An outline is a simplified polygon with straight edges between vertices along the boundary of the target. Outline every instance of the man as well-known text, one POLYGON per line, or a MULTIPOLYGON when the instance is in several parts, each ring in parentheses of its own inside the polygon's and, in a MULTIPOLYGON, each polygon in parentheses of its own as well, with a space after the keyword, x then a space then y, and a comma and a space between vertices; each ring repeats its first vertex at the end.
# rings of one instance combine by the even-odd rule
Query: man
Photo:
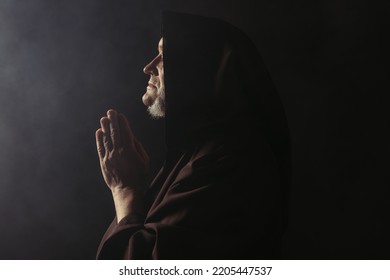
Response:
POLYGON ((152 117, 164 117, 166 126, 166 157, 163 166, 145 194, 142 190, 149 163, 149 159, 141 144, 133 134, 125 117, 113 110, 109 110, 106 117, 101 118, 101 126, 96 133, 98 152, 103 176, 113 195, 116 216, 103 238, 98 250, 97 259, 280 259, 280 240, 286 224, 286 203, 289 181, 289 139, 286 119, 280 101, 266 69, 253 43, 240 31, 226 22, 197 16, 168 12, 163 14, 163 32, 158 47, 158 55, 143 69, 150 77, 147 90, 142 99, 152 117))

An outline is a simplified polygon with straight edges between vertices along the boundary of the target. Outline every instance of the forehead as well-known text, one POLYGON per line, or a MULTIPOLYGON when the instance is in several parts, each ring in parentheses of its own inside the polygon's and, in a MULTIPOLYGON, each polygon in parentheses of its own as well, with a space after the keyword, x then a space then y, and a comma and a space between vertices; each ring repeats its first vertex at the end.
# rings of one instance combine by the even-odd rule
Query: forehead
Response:
POLYGON ((159 52, 162 52, 163 50, 163 38, 162 38, 159 40, 158 47, 159 52))

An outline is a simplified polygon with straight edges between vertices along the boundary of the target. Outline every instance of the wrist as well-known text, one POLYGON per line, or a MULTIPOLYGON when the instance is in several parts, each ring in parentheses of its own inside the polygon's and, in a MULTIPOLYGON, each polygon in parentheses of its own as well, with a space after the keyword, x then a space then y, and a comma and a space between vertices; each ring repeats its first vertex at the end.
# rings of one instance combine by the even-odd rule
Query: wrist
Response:
POLYGON ((113 196, 114 197, 123 198, 127 197, 126 198, 130 199, 138 197, 143 196, 141 191, 136 188, 130 187, 115 187, 110 189, 113 196))
POLYGON ((111 189, 115 207, 117 219, 117 223, 118 222, 125 217, 129 215, 144 215, 143 200, 143 195, 140 191, 129 188, 115 188, 111 189))

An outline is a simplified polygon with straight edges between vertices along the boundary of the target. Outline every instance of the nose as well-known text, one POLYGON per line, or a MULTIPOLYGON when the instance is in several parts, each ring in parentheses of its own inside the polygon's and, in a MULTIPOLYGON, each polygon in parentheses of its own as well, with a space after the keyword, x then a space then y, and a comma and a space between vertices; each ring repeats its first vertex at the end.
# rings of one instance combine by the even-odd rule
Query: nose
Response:
POLYGON ((161 55, 158 55, 150 62, 144 67, 143 71, 144 73, 149 75, 153 75, 157 76, 158 74, 157 65, 159 62, 159 56, 161 55))

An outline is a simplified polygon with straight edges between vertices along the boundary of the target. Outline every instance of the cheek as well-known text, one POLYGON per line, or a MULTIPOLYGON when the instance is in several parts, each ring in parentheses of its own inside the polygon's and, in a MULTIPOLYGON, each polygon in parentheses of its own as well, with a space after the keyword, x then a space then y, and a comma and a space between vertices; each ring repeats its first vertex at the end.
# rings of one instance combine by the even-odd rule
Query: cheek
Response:
POLYGON ((160 88, 163 87, 164 87, 164 81, 163 77, 161 77, 159 82, 160 84, 160 88))
POLYGON ((164 88, 165 86, 164 77, 164 73, 161 73, 159 76, 159 84, 160 88, 164 88))

